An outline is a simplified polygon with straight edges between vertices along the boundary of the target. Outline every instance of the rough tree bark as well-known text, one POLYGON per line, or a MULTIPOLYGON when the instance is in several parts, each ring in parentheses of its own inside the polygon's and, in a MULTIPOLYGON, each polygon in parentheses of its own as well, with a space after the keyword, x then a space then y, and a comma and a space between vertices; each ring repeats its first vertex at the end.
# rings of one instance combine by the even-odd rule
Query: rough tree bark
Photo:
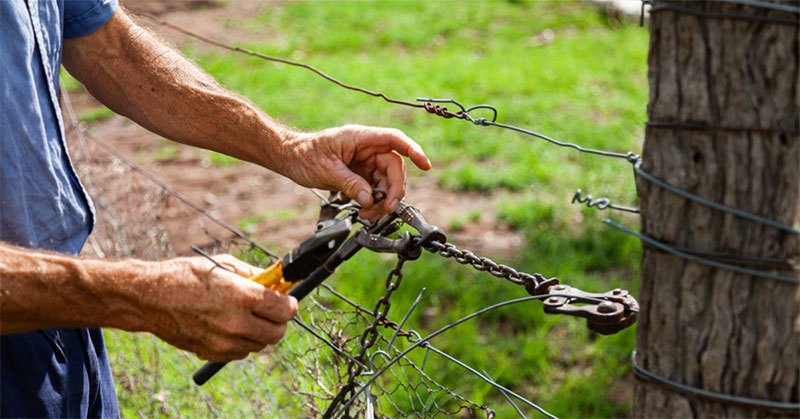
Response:
MULTIPOLYGON (((656 176, 700 196, 794 226, 800 225, 800 45, 797 25, 757 22, 665 10, 651 13, 650 32, 648 125, 643 153, 643 168, 656 176), (719 127, 773 127, 775 131, 723 129, 719 127), (705 129, 674 128, 674 124, 706 125, 705 129)), ((642 265, 637 360, 642 367, 675 381, 716 392, 796 404, 800 399, 800 286, 704 266, 645 246, 642 265)), ((643 233, 673 246, 738 255, 791 261, 783 269, 756 268, 792 277, 800 277, 800 236, 722 212, 686 199, 638 178, 643 233)), ((773 417, 777 414, 689 397, 645 381, 636 381, 634 417, 773 417)), ((694 11, 798 19, 796 14, 728 3, 687 1, 669 3, 694 11)), ((667 2, 655 1, 655 9, 667 2)))

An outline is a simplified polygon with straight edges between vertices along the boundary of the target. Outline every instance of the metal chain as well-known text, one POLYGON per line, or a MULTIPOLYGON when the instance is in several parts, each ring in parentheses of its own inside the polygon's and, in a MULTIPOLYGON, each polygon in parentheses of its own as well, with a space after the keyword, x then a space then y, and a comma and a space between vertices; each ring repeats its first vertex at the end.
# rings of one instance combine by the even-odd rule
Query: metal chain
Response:
MULTIPOLYGON (((327 418, 332 416, 340 404, 348 400, 353 396, 356 384, 356 378, 364 372, 364 363, 368 350, 376 343, 378 336, 378 326, 391 327, 387 316, 391 307, 391 303, 390 299, 393 292, 398 289, 403 279, 402 267, 407 259, 399 254, 396 265, 388 274, 385 282, 386 290, 383 296, 377 301, 373 311, 374 320, 370 326, 365 329, 360 338, 360 350, 357 356, 348 362, 347 374, 349 378, 347 382, 334 399, 323 416, 327 418)), ((345 412, 345 417, 350 417, 349 412, 345 412)))
POLYGON ((519 285, 524 285, 527 291, 532 295, 540 295, 545 293, 550 286, 558 284, 557 278, 546 278, 542 275, 538 273, 531 274, 519 271, 506 265, 500 264, 486 257, 479 256, 468 250, 458 249, 453 243, 441 243, 436 241, 432 241, 423 245, 424 248, 445 258, 452 258, 457 262, 464 265, 470 266, 477 271, 486 272, 496 277, 505 279, 512 283, 519 285))

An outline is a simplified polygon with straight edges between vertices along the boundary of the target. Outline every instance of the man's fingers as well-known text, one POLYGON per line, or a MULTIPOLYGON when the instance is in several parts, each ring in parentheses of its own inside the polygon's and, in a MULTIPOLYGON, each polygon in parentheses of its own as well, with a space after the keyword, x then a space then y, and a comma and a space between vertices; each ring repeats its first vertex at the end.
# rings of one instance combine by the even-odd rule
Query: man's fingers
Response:
MULTIPOLYGON (((204 343, 205 348, 199 352, 203 358, 215 361, 227 361, 244 358, 249 353, 258 352, 268 345, 274 345, 282 339, 286 331, 286 323, 295 315, 297 308, 297 301, 292 297, 280 294, 265 288, 262 297, 258 299, 249 310, 241 307, 237 309, 232 307, 228 313, 214 323, 213 331, 204 343)), ((253 284, 256 288, 261 286, 253 284)))
MULTIPOLYGON (((383 205, 388 199, 388 195, 384 200, 369 207, 362 208, 359 214, 360 217, 371 221, 375 221, 387 212, 383 209, 383 205)), ((375 169, 373 174, 370 176, 373 184, 377 184, 377 188, 387 191, 389 188, 386 176, 377 169, 375 169)))
POLYGON ((229 254, 222 254, 214 257, 217 262, 228 268, 233 272, 240 276, 248 278, 252 277, 262 272, 263 269, 250 265, 229 254))
POLYGON ((252 313, 261 318, 277 323, 285 323, 291 320, 297 312, 298 308, 298 303, 296 299, 290 296, 281 294, 268 288, 264 288, 260 299, 255 302, 251 308, 252 313))
POLYGON ((403 159, 399 154, 392 152, 377 156, 375 160, 376 167, 381 176, 381 180, 385 185, 381 187, 386 188, 386 197, 382 205, 383 208, 387 213, 393 211, 400 199, 404 196, 405 192, 406 168, 403 159))
POLYGON ((344 163, 340 163, 338 170, 337 176, 340 180, 341 190, 343 192, 349 197, 356 200, 362 207, 366 208, 372 206, 374 202, 372 195, 372 188, 368 182, 365 179, 349 169, 344 163))
POLYGON ((366 139, 359 146, 358 154, 361 156, 366 156, 394 151, 409 158, 417 167, 423 170, 429 170, 432 164, 423 151, 422 147, 400 130, 383 128, 372 128, 377 131, 373 133, 367 133, 366 139))
MULTIPOLYGON (((198 356, 203 359, 214 362, 224 362, 238 360, 246 358, 251 353, 255 353, 259 352, 268 345, 276 343, 279 338, 273 342, 268 342, 262 339, 256 340, 250 338, 237 336, 220 336, 207 343, 206 348, 198 352, 198 356)), ((285 326, 280 333, 281 338, 285 330, 285 326)))
POLYGON ((257 316, 252 316, 248 321, 243 323, 238 327, 230 331, 238 341, 244 339, 237 348, 254 352, 259 351, 268 345, 273 345, 279 342, 284 336, 286 329, 286 323, 278 323, 267 320, 257 316))

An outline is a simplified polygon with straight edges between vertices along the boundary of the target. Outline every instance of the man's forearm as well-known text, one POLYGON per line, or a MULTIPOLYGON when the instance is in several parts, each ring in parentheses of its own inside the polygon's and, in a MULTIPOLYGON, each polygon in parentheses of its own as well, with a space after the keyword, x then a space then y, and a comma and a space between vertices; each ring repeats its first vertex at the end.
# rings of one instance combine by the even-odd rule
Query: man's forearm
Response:
POLYGON ((15 333, 51 328, 92 327, 112 327, 130 331, 145 331, 153 333, 174 346, 191 351, 208 360, 224 360, 239 359, 270 344, 276 343, 284 334, 286 322, 292 318, 297 308, 296 300, 266 288, 245 278, 256 273, 257 269, 228 255, 218 255, 214 258, 228 269, 221 269, 204 258, 179 258, 156 262, 129 260, 114 262, 80 259, 57 254, 19 248, 0 242, 0 333, 15 333))
POLYGON ((376 218, 384 212, 391 212, 405 193, 406 167, 402 156, 409 157, 417 167, 427 171, 431 166, 421 147, 402 132, 396 129, 351 125, 330 128, 312 133, 294 131, 276 122, 251 103, 217 84, 212 78, 182 56, 133 23, 120 9, 105 25, 94 33, 64 42, 63 61, 68 71, 87 86, 90 92, 113 110, 127 116, 149 129, 175 141, 217 151, 258 164, 287 177, 304 187, 341 191, 363 206, 360 215, 365 218, 376 218), (386 199, 379 205, 375 205, 371 192, 374 186, 387 190, 386 199))
POLYGON ((57 327, 88 327, 111 326, 134 330, 141 329, 139 317, 133 309, 137 293, 131 288, 141 281, 136 276, 143 275, 147 269, 145 264, 137 261, 109 262, 83 260, 52 253, 41 252, 15 247, 0 243, 0 333, 10 333, 57 327))
POLYGON ((212 78, 177 52, 131 21, 120 9, 111 20, 93 34, 73 40, 66 40, 64 44, 63 62, 68 71, 81 81, 94 96, 114 111, 129 117, 146 128, 170 139, 187 144, 217 151, 281 172, 279 162, 286 161, 286 148, 278 146, 292 133, 246 100, 222 87, 212 78))

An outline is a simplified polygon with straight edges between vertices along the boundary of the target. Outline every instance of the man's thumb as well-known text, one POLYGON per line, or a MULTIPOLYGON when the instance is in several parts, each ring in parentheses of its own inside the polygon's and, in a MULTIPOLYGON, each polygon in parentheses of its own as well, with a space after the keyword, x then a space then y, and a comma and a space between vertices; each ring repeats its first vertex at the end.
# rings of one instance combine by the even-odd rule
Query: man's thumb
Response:
POLYGON ((373 199, 370 185, 361 177, 351 171, 347 170, 344 174, 343 184, 344 188, 341 190, 349 197, 356 200, 363 208, 369 208, 373 203, 373 199))

